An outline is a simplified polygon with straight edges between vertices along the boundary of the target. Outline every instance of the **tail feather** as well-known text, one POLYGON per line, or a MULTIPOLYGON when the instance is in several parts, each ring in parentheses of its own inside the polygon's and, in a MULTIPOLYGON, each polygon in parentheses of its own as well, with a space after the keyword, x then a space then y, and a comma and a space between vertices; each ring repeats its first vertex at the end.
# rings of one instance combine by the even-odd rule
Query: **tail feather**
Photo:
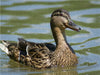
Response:
POLYGON ((9 54, 9 50, 8 50, 7 46, 3 45, 5 44, 0 43, 0 49, 6 53, 7 54, 9 54))
POLYGON ((2 42, 7 48, 10 43, 8 41, 2 40, 2 42))

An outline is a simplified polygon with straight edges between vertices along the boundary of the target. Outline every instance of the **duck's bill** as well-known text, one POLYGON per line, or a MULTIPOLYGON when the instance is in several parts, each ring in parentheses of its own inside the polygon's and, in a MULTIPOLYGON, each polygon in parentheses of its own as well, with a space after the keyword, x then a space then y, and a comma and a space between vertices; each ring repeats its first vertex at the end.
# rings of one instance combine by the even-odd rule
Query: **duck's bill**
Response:
POLYGON ((66 27, 79 32, 81 29, 80 27, 73 22, 72 21, 65 25, 66 27))

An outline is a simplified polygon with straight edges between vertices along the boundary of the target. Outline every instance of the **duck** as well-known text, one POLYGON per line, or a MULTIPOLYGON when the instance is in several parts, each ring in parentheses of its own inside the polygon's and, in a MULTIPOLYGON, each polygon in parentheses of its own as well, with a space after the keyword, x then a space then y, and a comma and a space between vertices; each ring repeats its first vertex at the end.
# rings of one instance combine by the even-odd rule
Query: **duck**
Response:
POLYGON ((19 63, 21 63, 25 65, 29 66, 33 68, 38 68, 38 69, 54 67, 55 66, 65 66, 69 67, 70 66, 74 66, 78 64, 78 60, 74 50, 73 49, 69 44, 67 41, 65 33, 65 29, 67 29, 68 28, 78 32, 82 29, 72 21, 68 11, 64 9, 57 9, 53 11, 51 15, 50 24, 53 37, 55 41, 55 43, 56 45, 49 43, 36 43, 32 41, 33 42, 29 41, 28 41, 22 38, 18 38, 18 42, 14 43, 4 40, 3 39, 1 44, 0 42, 0 46, 1 50, 2 50, 13 60, 19 63))

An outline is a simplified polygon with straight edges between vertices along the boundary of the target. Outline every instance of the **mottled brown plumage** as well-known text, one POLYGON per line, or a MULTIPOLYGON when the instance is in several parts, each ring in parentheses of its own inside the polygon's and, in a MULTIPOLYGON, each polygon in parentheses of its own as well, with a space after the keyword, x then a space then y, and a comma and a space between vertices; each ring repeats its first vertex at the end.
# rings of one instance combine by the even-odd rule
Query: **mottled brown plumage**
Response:
POLYGON ((25 40, 21 38, 17 39, 20 41, 17 43, 8 43, 7 41, 3 41, 3 44, 8 48, 8 52, 7 50, 6 52, 10 58, 23 64, 30 66, 34 68, 46 68, 54 66, 73 66, 77 64, 78 62, 77 58, 74 51, 71 47, 67 42, 65 33, 65 29, 68 28, 72 29, 76 31, 79 31, 80 29, 77 25, 73 23, 68 12, 66 10, 62 9, 58 9, 54 11, 51 16, 51 20, 50 22, 51 28, 55 42, 56 42, 56 46, 52 44, 48 43, 40 43, 30 42, 25 40))

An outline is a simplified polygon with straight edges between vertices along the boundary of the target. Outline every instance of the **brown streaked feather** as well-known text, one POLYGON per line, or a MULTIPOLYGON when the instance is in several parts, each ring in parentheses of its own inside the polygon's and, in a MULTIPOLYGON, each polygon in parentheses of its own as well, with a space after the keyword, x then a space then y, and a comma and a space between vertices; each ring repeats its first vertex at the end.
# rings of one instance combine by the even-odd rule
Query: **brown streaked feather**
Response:
POLYGON ((23 64, 36 68, 44 68, 52 66, 51 65, 50 60, 50 56, 48 55, 52 52, 51 51, 55 50, 53 48, 55 48, 55 45, 47 43, 39 43, 29 42, 21 38, 19 41, 19 43, 9 43, 8 47, 9 53, 9 55, 8 56, 12 59, 23 64), (28 54, 27 56, 26 48, 28 46, 29 46, 28 49, 29 56, 28 54), (53 49, 53 50, 50 51, 49 49, 52 45, 54 46, 50 49, 53 49))
POLYGON ((14 61, 19 61, 20 53, 19 49, 18 48, 16 43, 10 43, 8 46, 9 54, 8 55, 10 58, 16 60, 14 61))
POLYGON ((50 43, 39 43, 31 42, 27 41, 22 38, 18 38, 19 41, 18 46, 19 50, 26 50, 26 46, 29 45, 33 47, 34 48, 41 48, 39 49, 46 47, 51 51, 54 51, 56 48, 56 46, 50 43))

